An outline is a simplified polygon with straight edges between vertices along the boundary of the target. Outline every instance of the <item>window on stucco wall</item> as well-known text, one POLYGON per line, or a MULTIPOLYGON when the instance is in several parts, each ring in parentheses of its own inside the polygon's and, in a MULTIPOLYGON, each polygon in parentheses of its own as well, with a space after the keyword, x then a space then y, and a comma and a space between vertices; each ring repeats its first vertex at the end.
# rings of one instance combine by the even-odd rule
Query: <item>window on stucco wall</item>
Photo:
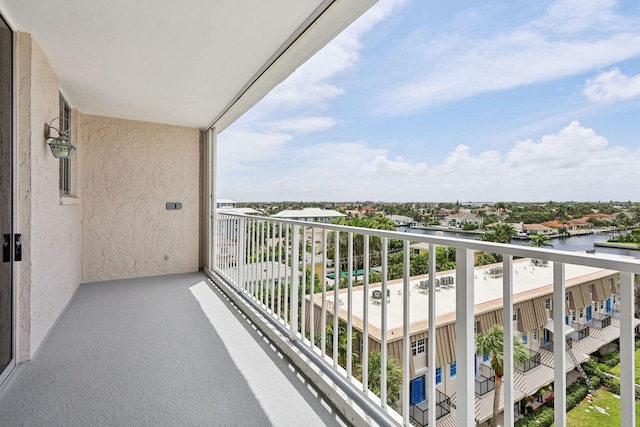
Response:
MULTIPOLYGON (((71 159, 60 159, 59 174, 59 186, 61 195, 71 195, 71 167, 72 169, 71 159)), ((60 129, 66 129, 71 127, 71 109, 61 92, 59 97, 60 101, 60 124, 59 122, 60 129)))

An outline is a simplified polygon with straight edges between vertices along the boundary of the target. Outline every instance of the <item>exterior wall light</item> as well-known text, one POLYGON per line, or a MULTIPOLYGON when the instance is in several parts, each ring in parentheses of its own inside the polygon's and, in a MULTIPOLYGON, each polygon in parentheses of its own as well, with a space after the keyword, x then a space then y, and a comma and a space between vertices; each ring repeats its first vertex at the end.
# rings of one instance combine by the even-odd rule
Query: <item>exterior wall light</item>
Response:
POLYGON ((60 159, 70 159, 76 148, 70 143, 70 129, 59 129, 51 125, 57 120, 60 120, 60 123, 64 125, 65 118, 59 117, 52 120, 49 124, 45 123, 44 128, 44 137, 51 150, 54 157, 60 159), (53 132, 56 136, 52 135, 53 132))

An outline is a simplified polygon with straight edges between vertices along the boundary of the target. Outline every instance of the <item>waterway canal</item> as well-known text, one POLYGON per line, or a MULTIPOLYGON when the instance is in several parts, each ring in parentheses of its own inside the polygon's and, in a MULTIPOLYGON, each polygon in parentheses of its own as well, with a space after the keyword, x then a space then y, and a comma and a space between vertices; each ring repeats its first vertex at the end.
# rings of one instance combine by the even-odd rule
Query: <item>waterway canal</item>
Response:
MULTIPOLYGON (((583 251, 596 249, 596 253, 611 253, 625 255, 640 258, 640 251, 614 248, 598 247, 593 246, 595 241, 605 241, 609 238, 608 234, 591 234, 562 238, 554 238, 549 241, 553 245, 553 249, 571 251, 583 251)), ((450 237, 466 239, 477 239, 479 235, 473 234, 452 232, 444 230, 443 235, 446 237, 450 237)), ((414 229, 403 227, 399 227, 397 231, 419 234, 436 235, 437 230, 428 230, 414 229)), ((514 239, 511 244, 528 245, 530 241, 514 239)))

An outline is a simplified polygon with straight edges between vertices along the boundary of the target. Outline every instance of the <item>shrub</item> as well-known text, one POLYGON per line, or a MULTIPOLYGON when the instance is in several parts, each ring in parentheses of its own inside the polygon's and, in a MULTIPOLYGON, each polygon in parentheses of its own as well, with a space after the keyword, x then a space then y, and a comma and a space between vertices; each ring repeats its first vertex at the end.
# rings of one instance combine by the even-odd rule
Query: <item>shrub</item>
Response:
POLYGON ((513 426, 520 427, 528 427, 532 426, 541 427, 545 427, 549 426, 553 423, 554 419, 553 407, 548 404, 544 404, 538 408, 532 413, 527 415, 523 418, 515 422, 513 426))
POLYGON ((603 381, 603 385, 607 387, 611 392, 615 394, 620 395, 620 385, 619 381, 609 377, 606 377, 603 381))
MULTIPOLYGON (((548 427, 554 422, 553 406, 553 402, 549 402, 539 408, 534 412, 517 421, 514 425, 518 427, 527 427, 531 426, 542 427, 548 427)), ((567 387, 567 411, 571 409, 581 402, 586 397, 589 392, 589 390, 583 379, 579 378, 576 382, 567 387)), ((596 375, 591 375, 589 378, 595 388, 599 386, 602 380, 596 375)))
POLYGON ((611 368, 619 364, 620 362, 620 354, 618 351, 614 351, 606 354, 601 357, 600 362, 601 363, 606 365, 611 368))

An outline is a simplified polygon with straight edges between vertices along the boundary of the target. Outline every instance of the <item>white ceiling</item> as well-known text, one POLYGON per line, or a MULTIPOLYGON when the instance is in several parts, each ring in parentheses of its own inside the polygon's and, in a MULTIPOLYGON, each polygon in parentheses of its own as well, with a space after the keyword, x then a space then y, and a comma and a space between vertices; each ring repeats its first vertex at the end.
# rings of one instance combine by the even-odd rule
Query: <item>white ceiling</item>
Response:
POLYGON ((204 129, 215 123, 219 131, 234 121, 305 60, 373 4, 375 0, 188 0, 174 1, 145 0, 0 0, 0 10, 16 30, 32 33, 43 50, 60 79, 61 89, 72 106, 82 113, 194 127, 204 129), (294 40, 324 10, 324 14, 267 72, 262 73, 294 40))

